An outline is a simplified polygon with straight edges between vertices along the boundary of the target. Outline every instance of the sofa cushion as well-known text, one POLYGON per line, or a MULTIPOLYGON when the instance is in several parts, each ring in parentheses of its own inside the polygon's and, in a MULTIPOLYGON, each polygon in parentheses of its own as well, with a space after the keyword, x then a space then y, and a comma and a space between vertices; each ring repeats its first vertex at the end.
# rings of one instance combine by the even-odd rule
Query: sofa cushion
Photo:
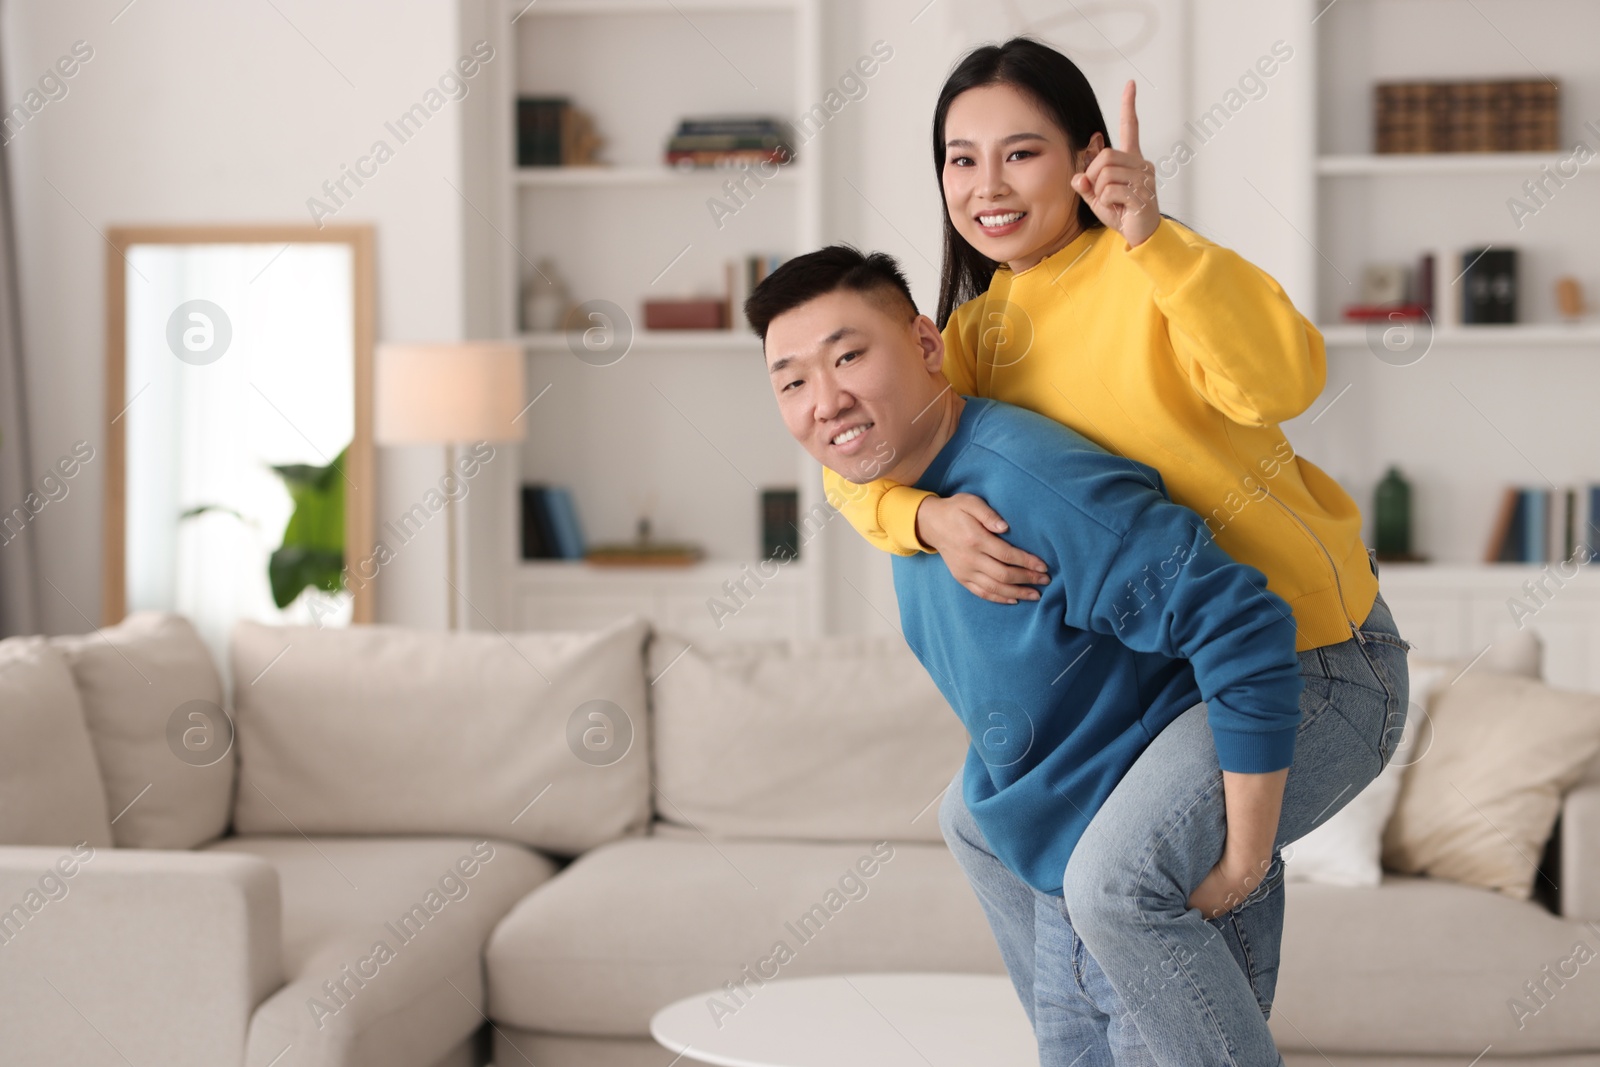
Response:
POLYGON ((223 686, 211 655, 190 622, 179 614, 148 611, 134 613, 115 625, 87 634, 51 638, 69 664, 81 698, 111 809, 121 814, 111 828, 116 846, 185 850, 222 835, 228 824, 235 769, 232 728, 223 708, 223 686))
POLYGON ((730 982, 759 984, 763 979, 858 971, 965 971, 1004 974, 1004 967, 980 904, 946 846, 900 841, 818 843, 709 840, 690 830, 663 826, 661 835, 613 842, 583 855, 515 908, 496 929, 486 952, 491 1018, 520 1027, 570 1034, 644 1037, 651 1014, 671 1001, 730 982))
POLYGON ((964 727, 901 637, 867 637, 716 642, 657 633, 650 647, 658 817, 717 836, 826 840, 895 839, 943 843, 935 813, 923 811, 940 796, 964 758, 970 740, 964 727))
POLYGON ((113 839, 105 793, 81 703, 69 669, 60 652, 41 636, 0 639, 0 845, 72 845, 83 841, 94 847, 109 847, 113 839))
MULTIPOLYGON (((1482 653, 1475 666, 1497 673, 1510 674, 1532 678, 1541 678, 1544 648, 1543 640, 1535 629, 1525 629, 1500 635, 1493 640, 1482 653)), ((1468 657, 1463 657, 1463 667, 1472 660, 1468 657)))
POLYGON ((1422 728, 1432 741, 1419 738, 1418 747, 1426 752, 1406 771, 1397 805, 1384 834, 1383 863, 1389 870, 1449 879, 1498 890, 1522 901, 1530 897, 1540 856, 1554 826, 1563 794, 1584 776, 1600 748, 1600 696, 1552 689, 1535 679, 1475 670, 1437 691, 1422 728))
POLYGON ((649 766, 642 651, 647 625, 637 618, 585 633, 447 633, 374 624, 338 630, 236 623, 231 646, 240 772, 234 827, 243 834, 463 834, 515 840, 560 854, 575 854, 621 835, 642 832, 649 819, 649 766))
POLYGON ((1600 1019, 1600 930, 1557 918, 1536 904, 1517 901, 1490 890, 1430 879, 1387 874, 1379 888, 1350 888, 1301 884, 1288 886, 1280 974, 1269 1024, 1282 1051, 1428 1056, 1465 1065, 1494 1045, 1484 1064, 1501 1056, 1529 1057, 1556 1052, 1592 1052, 1597 1046, 1596 1019, 1600 1019))
POLYGON ((484 996, 480 953, 494 926, 515 903, 554 873, 554 862, 515 843, 461 838, 348 839, 294 837, 226 838, 209 849, 258 855, 276 868, 281 885, 284 986, 261 1004, 251 1022, 247 1062, 267 1064, 291 1045, 296 1067, 429 1067, 481 1025, 484 996))

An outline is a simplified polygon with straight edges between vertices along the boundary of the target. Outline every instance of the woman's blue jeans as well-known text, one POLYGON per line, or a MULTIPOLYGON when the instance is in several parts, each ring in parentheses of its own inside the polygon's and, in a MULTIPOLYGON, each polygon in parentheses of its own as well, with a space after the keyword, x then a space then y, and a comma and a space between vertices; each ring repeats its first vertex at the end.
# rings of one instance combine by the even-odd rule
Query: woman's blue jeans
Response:
POLYGON ((1062 897, 1041 893, 1009 871, 992 853, 964 804, 959 768, 944 797, 938 818, 945 838, 981 901, 1012 981, 1037 1035, 1041 1067, 1128 1067, 1148 1065, 1271 1067, 1282 1064, 1267 1025, 1276 984, 1284 909, 1282 849, 1334 815, 1387 765, 1400 739, 1409 703, 1407 648, 1380 593, 1357 638, 1299 653, 1304 689, 1293 761, 1288 774, 1271 867, 1263 880, 1234 910, 1208 921, 1186 901, 1221 858, 1226 831, 1223 781, 1203 702, 1185 711, 1155 738, 1095 815, 1064 870, 1062 897))

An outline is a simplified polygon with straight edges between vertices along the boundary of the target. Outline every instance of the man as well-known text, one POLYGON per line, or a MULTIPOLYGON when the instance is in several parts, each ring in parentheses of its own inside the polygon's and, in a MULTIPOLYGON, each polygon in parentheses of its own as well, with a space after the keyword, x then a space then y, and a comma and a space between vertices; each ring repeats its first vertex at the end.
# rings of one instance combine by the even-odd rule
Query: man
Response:
MULTIPOLYGON (((941 825, 983 903, 1029 1017, 1034 1019, 1035 954, 1053 950, 1033 924, 1036 899, 1054 900, 1062 945, 1073 946, 1071 927, 1101 894, 1169 896, 1181 887, 1176 906, 1151 916, 1145 958, 1121 959, 1116 993, 1100 974, 1079 977, 1079 991, 1097 1004, 1102 1036, 1109 1016, 1150 1011, 1174 956, 1209 982, 1266 982, 1265 1011, 1274 975, 1256 975, 1235 934, 1219 939, 1183 902, 1213 916, 1250 899, 1275 853, 1283 785, 1295 751, 1301 690, 1293 617, 1259 570, 1236 562, 1214 544, 1201 516, 1172 502, 1156 469, 1110 453, 1063 425, 1018 407, 954 394, 942 376, 943 340, 931 319, 919 313, 892 258, 835 245, 791 260, 761 282, 744 309, 763 346, 774 394, 788 430, 818 461, 857 485, 883 476, 943 495, 974 493, 1007 518, 1014 538, 1046 561, 1051 577, 1036 600, 1003 606, 972 595, 930 554, 893 557, 894 578, 905 638, 968 729, 972 744, 941 814, 941 825), (1131 862, 1098 864, 1076 885, 1068 863, 1099 809, 1148 747, 1187 710, 1192 725, 1208 725, 1215 752, 1208 757, 1227 785, 1226 847, 1221 840, 1222 790, 1209 797, 1210 833, 1163 843, 1177 858, 1166 871, 1143 840, 1122 841, 1131 862), (1138 989, 1128 971, 1153 972, 1138 989)), ((1150 799, 1155 805, 1197 804, 1205 785, 1173 772, 1174 797, 1150 799)), ((1264 917, 1274 972, 1280 913, 1264 917)), ((1128 822, 1120 836, 1136 839, 1140 826, 1128 822)))

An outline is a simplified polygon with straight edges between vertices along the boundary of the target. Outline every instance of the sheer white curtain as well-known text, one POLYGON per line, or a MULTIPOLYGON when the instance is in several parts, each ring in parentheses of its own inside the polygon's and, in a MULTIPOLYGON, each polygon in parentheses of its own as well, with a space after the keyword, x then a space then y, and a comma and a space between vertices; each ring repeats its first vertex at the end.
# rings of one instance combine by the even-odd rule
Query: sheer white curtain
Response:
MULTIPOLYGON (((306 595, 282 612, 273 603, 266 568, 293 510, 288 491, 271 466, 294 463, 326 465, 350 442, 353 433, 352 268, 350 248, 342 244, 232 245, 134 245, 127 274, 127 609, 172 609, 190 618, 225 669, 227 633, 237 618, 287 622, 313 622, 306 595), (169 343, 169 323, 182 306, 193 299, 209 301, 222 311, 212 328, 232 332, 222 356, 201 365, 179 358, 169 343), (204 504, 222 508, 180 521, 181 513, 204 504)), ((334 614, 321 614, 322 625, 348 623, 350 603, 345 595, 334 614)))
POLYGON ((31 456, 28 422, 28 401, 24 363, 11 187, 9 139, 0 140, 0 525, 0 616, 0 637, 37 633, 41 630, 39 573, 34 548, 35 531, 28 502, 29 495, 40 493, 40 474, 31 456))

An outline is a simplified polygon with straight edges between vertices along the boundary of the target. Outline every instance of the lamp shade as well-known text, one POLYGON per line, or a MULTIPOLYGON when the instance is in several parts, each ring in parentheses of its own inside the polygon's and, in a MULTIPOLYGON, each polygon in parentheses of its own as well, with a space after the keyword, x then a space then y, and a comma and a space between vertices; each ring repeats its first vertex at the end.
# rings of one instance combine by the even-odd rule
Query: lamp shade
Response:
POLYGON ((375 440, 382 445, 518 440, 526 435, 526 423, 518 417, 525 405, 524 353, 519 345, 509 342, 463 341, 427 344, 379 344, 375 355, 375 440))

